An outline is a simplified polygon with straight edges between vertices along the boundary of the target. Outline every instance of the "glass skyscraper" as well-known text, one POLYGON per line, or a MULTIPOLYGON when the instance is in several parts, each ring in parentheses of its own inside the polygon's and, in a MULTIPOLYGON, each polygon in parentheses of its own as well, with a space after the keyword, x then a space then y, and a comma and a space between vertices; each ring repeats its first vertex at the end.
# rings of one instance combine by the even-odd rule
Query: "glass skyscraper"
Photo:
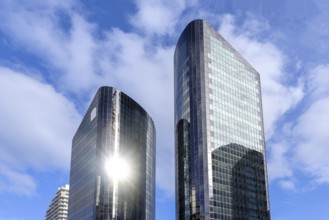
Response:
POLYGON ((180 37, 176 47, 174 59, 175 121, 176 145, 175 149, 176 163, 176 219, 181 220, 200 219, 243 220, 270 219, 265 154, 265 147, 260 80, 259 73, 228 44, 208 23, 202 20, 195 20, 187 25, 180 37))
POLYGON ((107 220, 111 219, 122 220, 155 220, 155 128, 152 119, 141 106, 125 94, 114 88, 108 87, 101 87, 98 91, 82 121, 73 139, 72 148, 70 179, 70 193, 68 215, 68 220, 107 220))

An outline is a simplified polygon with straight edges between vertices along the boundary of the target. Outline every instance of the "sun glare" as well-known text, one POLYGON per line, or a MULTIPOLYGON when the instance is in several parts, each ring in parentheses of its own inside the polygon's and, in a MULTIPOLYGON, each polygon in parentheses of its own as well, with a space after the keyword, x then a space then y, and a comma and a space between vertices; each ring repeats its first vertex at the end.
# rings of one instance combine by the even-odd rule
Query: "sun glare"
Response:
POLYGON ((118 156, 114 156, 107 161, 106 165, 106 169, 109 176, 111 180, 117 181, 124 180, 128 178, 130 169, 128 163, 123 159, 118 156))

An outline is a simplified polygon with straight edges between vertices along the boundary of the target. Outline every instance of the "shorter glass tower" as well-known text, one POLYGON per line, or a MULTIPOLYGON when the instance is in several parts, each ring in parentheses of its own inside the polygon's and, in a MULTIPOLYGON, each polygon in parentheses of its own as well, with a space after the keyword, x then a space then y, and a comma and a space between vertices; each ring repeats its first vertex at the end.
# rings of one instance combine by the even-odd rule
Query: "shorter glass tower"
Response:
POLYGON ((154 220, 155 216, 155 128, 152 119, 141 106, 125 94, 114 88, 108 87, 101 87, 96 94, 73 139, 72 148, 70 179, 70 194, 68 216, 68 220, 107 220, 111 219, 124 220, 134 219, 139 220, 154 220))

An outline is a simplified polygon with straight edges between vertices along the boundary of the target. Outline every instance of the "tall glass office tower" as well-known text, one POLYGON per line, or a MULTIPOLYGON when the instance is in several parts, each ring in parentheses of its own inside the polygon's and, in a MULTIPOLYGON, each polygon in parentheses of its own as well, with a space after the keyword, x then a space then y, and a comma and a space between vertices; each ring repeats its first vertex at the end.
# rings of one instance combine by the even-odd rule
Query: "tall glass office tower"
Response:
POLYGON ((199 219, 243 220, 270 219, 267 180, 262 105, 259 73, 251 66, 206 22, 202 20, 195 20, 188 24, 179 38, 175 51, 174 62, 175 113, 176 151, 176 219, 182 220, 199 219))
POLYGON ((70 193, 68 215, 68 220, 107 220, 111 219, 122 220, 155 220, 155 128, 152 120, 145 110, 137 103, 125 94, 114 88, 108 87, 101 87, 98 91, 80 125, 73 139, 72 150, 70 180, 70 193))

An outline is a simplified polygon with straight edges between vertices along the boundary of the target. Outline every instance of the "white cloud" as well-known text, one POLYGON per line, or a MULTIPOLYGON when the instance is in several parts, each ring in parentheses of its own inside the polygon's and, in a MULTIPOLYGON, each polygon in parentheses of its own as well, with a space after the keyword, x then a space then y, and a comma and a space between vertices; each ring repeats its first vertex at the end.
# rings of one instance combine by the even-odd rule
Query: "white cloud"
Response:
POLYGON ((31 195, 35 192, 36 187, 36 183, 32 176, 29 175, 23 172, 13 170, 4 164, 1 164, 0 169, 0 181, 1 179, 0 188, 0 192, 4 191, 19 194, 30 196, 31 195))
POLYGON ((329 64, 325 65, 320 65, 311 70, 309 75, 308 82, 309 89, 313 99, 319 97, 328 96, 329 94, 329 64))
POLYGON ((270 145, 270 148, 271 156, 268 160, 268 173, 269 181, 271 182, 277 179, 287 178, 292 177, 293 173, 293 171, 289 162, 286 155, 289 149, 288 144, 284 143, 279 143, 281 144, 276 144, 270 145))
POLYGON ((25 193, 23 188, 26 187, 33 190, 35 185, 30 176, 25 173, 25 170, 30 168, 42 171, 55 168, 56 169, 68 170, 70 158, 71 139, 77 127, 80 117, 73 104, 61 94, 57 93, 51 86, 20 73, 11 70, 0 66, 0 98, 1 102, 0 115, 0 162, 5 165, 4 170, 1 170, 0 179, 4 179, 7 187, 16 187, 19 192, 25 193), (23 180, 16 185, 11 183, 17 180, 23 180), (23 184, 22 189, 20 189, 18 184, 23 184))
POLYGON ((329 163, 327 155, 329 154, 329 137, 328 133, 329 129, 329 113, 329 96, 325 97, 318 100, 311 104, 310 108, 299 117, 298 122, 294 130, 295 137, 298 141, 298 144, 294 150, 295 154, 295 158, 300 165, 301 163, 301 169, 315 178, 315 181, 319 183, 329 183, 329 163))
POLYGON ((319 65, 312 69, 308 73, 308 77, 306 81, 307 95, 304 101, 307 108, 298 116, 295 122, 290 124, 287 132, 283 129, 287 142, 281 146, 286 146, 283 151, 281 151, 282 147, 275 146, 271 147, 271 156, 269 160, 269 174, 272 179, 279 179, 279 184, 284 187, 286 184, 282 185, 280 181, 284 181, 293 177, 293 172, 297 169, 301 171, 310 178, 311 185, 315 186, 319 184, 329 183, 329 163, 326 155, 329 155, 329 138, 328 134, 329 126, 328 122, 329 120, 329 91, 328 86, 329 80, 328 76, 329 70, 329 65, 319 65), (280 172, 280 170, 290 171, 288 173, 284 172, 280 172), (288 148, 287 146, 294 146, 288 148))
POLYGON ((179 21, 184 10, 197 2, 193 0, 192 1, 184 0, 173 1, 167 0, 136 0, 137 9, 138 9, 137 13, 131 17, 130 22, 144 33, 149 34, 155 34, 159 35, 172 34, 175 32, 175 26, 179 21))
POLYGON ((320 184, 329 183, 329 163, 327 157, 329 153, 329 138, 328 134, 329 126, 329 91, 328 86, 329 80, 328 76, 329 70, 329 65, 319 65, 309 71, 308 74, 306 88, 307 94, 303 101, 306 108, 300 115, 296 115, 291 123, 286 123, 287 127, 282 127, 282 134, 286 141, 282 144, 270 146, 271 155, 269 159, 269 174, 270 180, 278 180, 278 184, 285 189, 297 190, 293 180, 297 174, 294 172, 301 171, 309 180, 303 181, 302 185, 315 187, 320 184))
POLYGON ((293 181, 289 180, 281 180, 280 179, 279 184, 281 187, 282 188, 286 190, 295 191, 296 189, 295 183, 293 181))
POLYGON ((97 66, 95 62, 97 53, 97 48, 96 41, 93 36, 95 27, 78 14, 70 9, 69 3, 63 4, 55 4, 51 1, 47 1, 42 4, 32 4, 32 6, 24 4, 19 5, 11 3, 3 3, 4 13, 2 14, 0 28, 10 36, 12 41, 32 54, 38 57, 38 62, 46 66, 49 70, 49 78, 57 84, 63 90, 75 92, 80 92, 89 91, 101 80, 97 73, 97 66), (71 24, 65 30, 61 16, 58 11, 67 14, 66 22, 71 24))

